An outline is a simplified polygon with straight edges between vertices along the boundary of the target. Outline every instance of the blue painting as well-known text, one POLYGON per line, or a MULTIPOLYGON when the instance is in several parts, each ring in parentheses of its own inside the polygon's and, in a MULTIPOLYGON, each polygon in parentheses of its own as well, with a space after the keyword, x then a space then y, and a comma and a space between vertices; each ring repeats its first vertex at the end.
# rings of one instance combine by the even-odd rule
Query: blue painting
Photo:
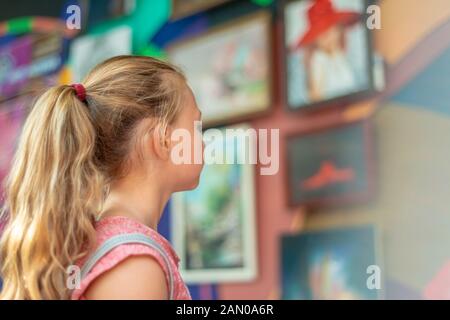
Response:
POLYGON ((289 192, 291 205, 299 205, 318 206, 354 203, 368 200, 372 194, 374 174, 373 167, 372 133, 370 122, 364 121, 319 131, 311 132, 289 138, 288 146, 289 192))
POLYGON ((380 285, 379 289, 367 285, 368 278, 372 275, 367 272, 367 268, 371 266, 379 266, 376 258, 375 231, 374 226, 363 226, 359 227, 302 233, 297 235, 286 235, 282 237, 281 247, 282 273, 282 299, 316 300, 345 300, 378 299, 383 288, 381 278, 379 281, 380 285))

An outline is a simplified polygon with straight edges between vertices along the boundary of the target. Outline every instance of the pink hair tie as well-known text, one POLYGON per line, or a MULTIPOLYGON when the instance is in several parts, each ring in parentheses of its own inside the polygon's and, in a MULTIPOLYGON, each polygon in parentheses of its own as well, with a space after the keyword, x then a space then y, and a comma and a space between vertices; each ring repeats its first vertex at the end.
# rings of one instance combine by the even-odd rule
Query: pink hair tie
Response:
POLYGON ((75 83, 77 84, 72 84, 71 87, 75 88, 76 94, 78 98, 81 102, 86 102, 86 91, 83 85, 79 83, 75 83))

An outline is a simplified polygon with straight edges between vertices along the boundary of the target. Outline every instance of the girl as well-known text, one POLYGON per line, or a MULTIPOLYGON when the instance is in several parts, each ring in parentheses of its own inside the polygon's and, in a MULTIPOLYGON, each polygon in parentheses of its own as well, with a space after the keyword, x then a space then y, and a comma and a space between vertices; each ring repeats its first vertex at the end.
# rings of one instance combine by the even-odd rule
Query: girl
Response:
POLYGON ((183 75, 174 66, 148 57, 120 56, 108 60, 95 67, 81 84, 53 87, 38 99, 25 124, 11 171, 7 180, 6 201, 3 214, 8 214, 8 222, 0 244, 3 284, 0 299, 191 299, 178 271, 178 258, 169 243, 156 230, 163 208, 173 192, 192 189, 197 186, 202 165, 192 164, 175 165, 170 158, 171 150, 174 145, 170 133, 177 129, 187 130, 194 136, 193 122, 200 120, 200 112, 183 75), (150 245, 138 241, 116 246, 92 261, 92 254, 118 236, 138 234, 154 244, 150 245), (85 267, 88 262, 93 264, 81 278, 81 283, 68 281, 68 267, 76 278, 78 267, 85 267))

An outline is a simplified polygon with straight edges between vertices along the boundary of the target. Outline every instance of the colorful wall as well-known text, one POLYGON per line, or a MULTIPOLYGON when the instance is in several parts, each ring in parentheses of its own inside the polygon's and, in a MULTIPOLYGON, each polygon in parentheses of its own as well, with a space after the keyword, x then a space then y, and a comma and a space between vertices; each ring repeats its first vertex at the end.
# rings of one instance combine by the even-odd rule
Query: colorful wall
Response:
MULTIPOLYGON (((274 94, 273 108, 269 114, 249 121, 253 128, 280 129, 280 170, 275 176, 255 176, 258 273, 256 280, 246 283, 232 283, 190 286, 193 297, 199 299, 280 299, 281 292, 280 236, 284 234, 368 224, 374 224, 379 227, 385 298, 404 298, 443 297, 435 288, 435 282, 444 283, 446 266, 450 257, 447 247, 450 242, 450 210, 448 204, 450 169, 448 162, 450 155, 446 137, 450 135, 450 35, 450 6, 448 0, 380 0, 382 27, 373 32, 375 50, 384 58, 386 66, 386 88, 382 92, 362 101, 338 109, 333 112, 318 112, 311 114, 287 112, 284 93, 285 73, 283 62, 283 35, 282 20, 277 15, 273 27, 274 68, 273 72, 274 94), (369 203, 328 209, 307 209, 303 207, 289 207, 288 202, 286 137, 321 127, 366 118, 374 119, 377 180, 376 193, 369 203)), ((133 29, 133 53, 164 57, 164 48, 173 41, 200 32, 233 16, 233 11, 207 19, 201 15, 195 17, 195 23, 188 25, 172 23, 168 20, 170 13, 170 1, 138 1, 141 9, 131 17, 109 21, 96 25, 89 30, 90 34, 100 33, 115 26, 128 25, 133 29), (147 12, 152 12, 151 20, 147 12)), ((8 41, 11 31, 38 26, 45 28, 46 23, 27 23, 31 20, 22 20, 15 23, 0 23, 1 41, 8 41)), ((169 219, 170 205, 160 225, 160 232, 170 237, 169 219)), ((70 82, 73 74, 66 65, 59 74, 61 82, 70 82)), ((243 14, 256 6, 264 7, 265 1, 249 1, 250 5, 240 8, 239 14, 243 14)), ((68 39, 75 34, 67 34, 68 39)))

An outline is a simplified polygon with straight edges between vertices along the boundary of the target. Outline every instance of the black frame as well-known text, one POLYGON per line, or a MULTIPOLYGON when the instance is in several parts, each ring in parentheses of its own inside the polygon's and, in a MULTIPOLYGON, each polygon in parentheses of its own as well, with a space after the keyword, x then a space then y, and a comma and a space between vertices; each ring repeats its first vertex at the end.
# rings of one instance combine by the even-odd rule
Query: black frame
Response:
POLYGON ((293 134, 289 134, 286 138, 285 163, 287 167, 285 180, 285 184, 287 192, 287 200, 289 208, 303 206, 312 209, 327 207, 340 206, 368 202, 375 193, 376 187, 376 181, 375 130, 374 125, 371 119, 360 119, 349 122, 340 122, 325 126, 318 127, 293 134), (290 156, 292 145, 299 138, 306 138, 310 135, 325 133, 348 126, 359 126, 363 129, 364 141, 365 159, 367 179, 367 188, 346 194, 338 195, 332 195, 325 197, 300 201, 296 201, 292 198, 291 183, 292 176, 290 170, 291 161, 290 156))
MULTIPOLYGON (((311 112, 321 110, 325 108, 331 108, 339 106, 344 106, 356 101, 358 101, 372 96, 377 93, 374 78, 374 74, 373 70, 375 66, 374 52, 373 47, 373 39, 371 31, 366 28, 367 50, 367 56, 369 67, 369 84, 367 88, 360 91, 351 93, 346 95, 332 98, 307 104, 297 105, 296 106, 290 105, 288 95, 289 82, 287 58, 285 13, 286 7, 289 3, 304 1, 307 0, 280 0, 279 13, 281 20, 283 37, 282 35, 282 46, 283 64, 282 68, 284 73, 284 80, 285 84, 284 87, 285 108, 291 112, 311 112)), ((375 2, 373 0, 359 0, 364 2, 366 8, 375 2)), ((367 13, 363 11, 361 19, 367 20, 367 13)))

